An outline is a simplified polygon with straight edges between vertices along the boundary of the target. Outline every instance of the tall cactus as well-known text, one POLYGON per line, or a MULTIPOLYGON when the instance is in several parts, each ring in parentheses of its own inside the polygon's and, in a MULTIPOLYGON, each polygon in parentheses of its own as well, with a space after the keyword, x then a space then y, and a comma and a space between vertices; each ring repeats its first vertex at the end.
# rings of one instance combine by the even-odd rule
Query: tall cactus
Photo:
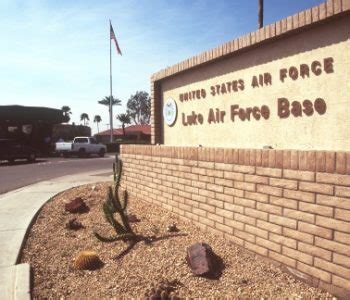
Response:
POLYGON ((114 191, 112 187, 109 187, 106 199, 102 206, 106 221, 111 224, 114 229, 116 233, 116 236, 108 237, 104 237, 95 231, 94 230, 94 234, 100 241, 107 242, 113 242, 119 240, 127 240, 135 238, 136 236, 132 229, 130 225, 126 214, 126 210, 128 201, 128 194, 126 190, 122 193, 122 197, 120 200, 119 191, 120 183, 122 172, 122 162, 117 157, 115 163, 113 163, 114 183, 114 191), (114 215, 116 213, 118 213, 120 217, 120 222, 116 219, 114 215))

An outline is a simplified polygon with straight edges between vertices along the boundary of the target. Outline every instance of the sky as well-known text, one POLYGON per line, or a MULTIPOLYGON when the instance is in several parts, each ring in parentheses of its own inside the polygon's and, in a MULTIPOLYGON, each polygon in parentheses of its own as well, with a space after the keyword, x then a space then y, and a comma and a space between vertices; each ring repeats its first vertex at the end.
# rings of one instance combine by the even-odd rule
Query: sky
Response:
MULTIPOLYGON (((115 116, 126 111, 126 104, 130 96, 141 90, 149 93, 151 75, 160 70, 257 29, 257 12, 258 0, 99 0, 43 0, 0 0, 0 105, 9 105, 42 106, 60 109, 64 105, 70 106, 72 112, 71 121, 80 124, 80 114, 87 113, 90 118, 90 125, 95 133, 97 125, 92 122, 95 115, 100 115, 102 119, 100 126, 101 130, 106 130, 109 125, 108 107, 96 103, 109 94, 109 20, 110 18, 123 56, 118 55, 112 44, 113 96, 123 101, 121 106, 114 106, 114 128, 119 126, 115 116)), ((319 0, 265 0, 264 14, 264 24, 269 24, 325 1, 319 0)))

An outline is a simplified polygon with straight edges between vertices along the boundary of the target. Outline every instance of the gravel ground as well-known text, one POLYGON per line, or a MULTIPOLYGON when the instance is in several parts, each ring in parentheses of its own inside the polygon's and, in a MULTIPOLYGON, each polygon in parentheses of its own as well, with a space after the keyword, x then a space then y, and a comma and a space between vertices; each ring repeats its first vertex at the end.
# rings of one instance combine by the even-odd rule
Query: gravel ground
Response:
POLYGON ((148 245, 142 242, 138 243, 130 252, 120 259, 114 258, 128 246, 124 242, 102 243, 92 235, 93 229, 104 235, 113 235, 110 225, 106 223, 101 208, 107 189, 107 183, 79 187, 60 194, 46 204, 41 211, 30 232, 24 248, 21 261, 30 263, 34 271, 34 280, 33 299, 51 298, 60 299, 132 298, 142 297, 152 284, 164 279, 180 281, 175 293, 180 297, 201 298, 215 297, 219 299, 226 297, 231 299, 240 298, 248 299, 267 298, 281 299, 292 298, 331 298, 330 294, 309 286, 288 275, 275 266, 236 246, 231 242, 209 233, 205 233, 188 222, 181 220, 174 214, 147 202, 129 200, 128 212, 137 216, 141 221, 132 225, 137 234, 165 237, 148 245), (193 276, 185 261, 186 248, 195 242, 206 242, 213 248, 214 252, 223 259, 225 267, 219 280, 201 278, 193 276), (92 250, 97 252, 104 264, 103 268, 93 271, 74 270, 72 260, 82 250, 92 250), (82 197, 90 208, 90 212, 74 216, 64 211, 64 204, 78 196, 82 197), (76 217, 86 227, 77 231, 67 230, 65 225, 71 217, 76 217), (181 231, 169 235, 166 229, 173 221, 181 231))

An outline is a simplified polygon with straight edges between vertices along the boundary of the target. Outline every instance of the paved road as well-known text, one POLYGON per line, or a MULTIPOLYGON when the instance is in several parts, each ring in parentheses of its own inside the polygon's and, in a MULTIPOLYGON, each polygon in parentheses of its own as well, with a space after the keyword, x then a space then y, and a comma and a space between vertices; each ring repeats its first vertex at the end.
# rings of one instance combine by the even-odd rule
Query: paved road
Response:
POLYGON ((96 170, 106 169, 110 168, 112 175, 112 164, 114 160, 114 156, 110 155, 103 158, 96 157, 86 158, 43 158, 39 159, 34 163, 28 163, 25 161, 17 160, 13 165, 5 162, 0 162, 0 194, 31 184, 41 181, 67 175, 96 170))

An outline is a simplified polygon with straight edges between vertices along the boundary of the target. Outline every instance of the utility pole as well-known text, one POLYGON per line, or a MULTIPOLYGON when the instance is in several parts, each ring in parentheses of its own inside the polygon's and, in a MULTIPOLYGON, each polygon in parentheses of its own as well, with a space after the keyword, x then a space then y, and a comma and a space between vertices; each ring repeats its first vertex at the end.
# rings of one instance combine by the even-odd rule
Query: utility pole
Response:
POLYGON ((109 108, 110 126, 110 142, 113 143, 113 105, 112 100, 113 102, 112 85, 112 63, 111 46, 111 39, 112 41, 111 34, 111 21, 109 21, 110 23, 110 50, 109 48, 110 52, 110 99, 109 108))
POLYGON ((259 29, 263 27, 264 11, 264 0, 258 0, 259 7, 258 10, 258 27, 259 29))

